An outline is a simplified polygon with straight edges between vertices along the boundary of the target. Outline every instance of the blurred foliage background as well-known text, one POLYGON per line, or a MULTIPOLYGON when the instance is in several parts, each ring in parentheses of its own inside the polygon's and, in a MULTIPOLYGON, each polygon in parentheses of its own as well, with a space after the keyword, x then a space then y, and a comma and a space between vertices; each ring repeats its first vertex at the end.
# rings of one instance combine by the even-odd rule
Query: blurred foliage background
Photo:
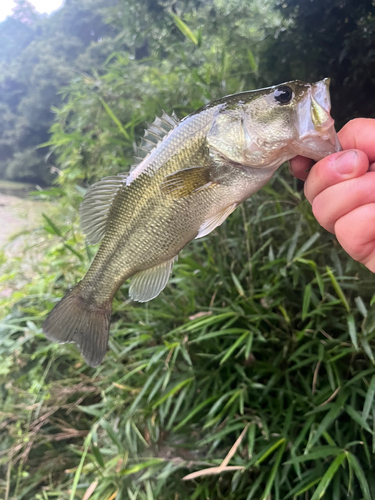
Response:
POLYGON ((47 343, 41 332, 42 321, 64 292, 82 276, 96 248, 88 247, 79 231, 78 208, 87 187, 98 178, 130 169, 135 147, 145 127, 163 109, 183 117, 215 97, 298 78, 312 82, 330 75, 334 116, 339 126, 355 116, 375 117, 375 4, 368 0, 176 0, 67 0, 62 8, 48 18, 37 14, 27 0, 18 0, 14 15, 0 24, 0 179, 37 183, 33 196, 45 209, 39 226, 23 233, 24 253, 14 258, 0 252, 0 499, 191 500, 375 499, 375 307, 373 275, 347 257, 332 235, 325 233, 314 220, 310 207, 284 167, 266 187, 237 210, 224 225, 203 240, 191 243, 182 253, 169 286, 158 298, 146 305, 133 305, 127 298, 127 283, 115 298, 110 349, 103 364, 94 370, 84 365, 74 346, 47 343), (185 475, 198 473, 184 482, 185 475))

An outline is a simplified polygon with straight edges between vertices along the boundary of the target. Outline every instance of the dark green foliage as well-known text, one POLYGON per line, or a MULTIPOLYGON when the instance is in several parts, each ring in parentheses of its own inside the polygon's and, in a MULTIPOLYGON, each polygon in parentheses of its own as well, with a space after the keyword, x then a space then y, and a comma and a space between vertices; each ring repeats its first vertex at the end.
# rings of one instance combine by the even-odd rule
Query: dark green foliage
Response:
POLYGON ((103 365, 95 371, 86 367, 74 347, 49 344, 41 333, 41 323, 56 298, 82 274, 89 260, 84 244, 69 219, 45 217, 45 228, 50 234, 49 249, 22 297, 2 301, 9 312, 1 324, 2 388, 2 448, 12 459, 9 471, 10 490, 15 498, 36 498, 42 486, 47 498, 81 498, 92 482, 99 481, 91 498, 108 500, 116 491, 119 498, 156 499, 213 498, 238 499, 261 498, 264 491, 281 498, 313 498, 313 492, 328 488, 324 498, 373 499, 374 417, 375 372, 372 364, 375 346, 372 299, 373 279, 336 248, 332 236, 319 231, 306 201, 302 202, 284 170, 268 187, 235 212, 223 227, 202 241, 193 242, 183 251, 171 283, 159 298, 146 305, 135 306, 128 303, 126 284, 116 298, 110 348, 103 365), (219 465, 246 425, 246 433, 230 464, 245 469, 200 478, 184 483, 180 480, 187 473, 219 465), (69 493, 75 477, 77 492, 73 497, 69 493), (15 396, 19 410, 14 410, 15 396))
POLYGON ((44 183, 50 183, 55 176, 49 171, 54 164, 54 157, 47 154, 46 148, 39 149, 38 146, 49 139, 49 130, 54 117, 51 107, 61 104, 60 88, 68 83, 77 72, 87 70, 93 65, 99 68, 115 46, 105 41, 102 47, 100 42, 109 34, 113 34, 114 30, 105 24, 100 9, 103 4, 103 0, 88 0, 84 2, 67 2, 66 6, 46 20, 29 9, 27 2, 20 2, 19 8, 13 17, 7 18, 0 26, 0 104, 1 114, 0 137, 0 177, 44 183))
POLYGON ((328 76, 332 78, 332 99, 335 118, 340 127, 349 119, 361 116, 368 117, 375 117, 375 102, 373 91, 375 84, 375 74, 373 70, 375 61, 375 4, 370 0, 315 0, 307 2, 303 0, 283 0, 277 3, 279 10, 289 21, 288 29, 270 32, 268 43, 264 45, 265 51, 261 60, 261 72, 267 79, 274 78, 280 81, 297 78, 309 81, 315 81, 328 76))
MULTIPOLYGON (((203 240, 193 241, 181 254, 170 284, 156 300, 139 306, 129 302, 126 283, 116 296, 109 351, 103 364, 94 371, 83 364, 75 346, 49 344, 41 333, 41 324, 60 296, 82 276, 95 250, 86 245, 78 227, 78 207, 87 186, 100 177, 127 170, 132 163, 133 143, 139 141, 146 120, 151 120, 164 108, 168 113, 173 109, 182 117, 215 97, 280 80, 272 73, 259 72, 258 64, 272 68, 260 53, 271 40, 266 34, 298 29, 271 10, 272 4, 232 0, 176 2, 171 10, 160 2, 124 0, 105 12, 126 50, 116 50, 110 39, 90 45, 80 57, 78 37, 65 41, 82 65, 94 60, 92 70, 76 74, 62 93, 64 104, 57 110, 49 148, 59 170, 59 186, 38 193, 40 199, 49 201, 39 228, 26 238, 31 247, 23 259, 8 260, 0 253, 1 283, 14 294, 0 300, 0 499, 173 500, 328 499, 371 500, 375 498, 374 462, 375 446, 375 312, 373 275, 347 257, 332 236, 321 229, 285 167, 268 186, 235 211, 224 225, 203 240), (227 466, 238 468, 183 481, 185 475, 220 465, 243 431, 242 438, 227 466)), ((3 109, 8 124, 17 123, 17 107, 3 109)), ((295 68, 305 71, 297 45, 295 68)), ((315 9, 315 2, 307 3, 305 14, 315 9)), ((280 73, 279 58, 271 62, 280 73)), ((348 103, 346 119, 352 114, 348 103)), ((317 50, 316 61, 324 55, 317 50)))

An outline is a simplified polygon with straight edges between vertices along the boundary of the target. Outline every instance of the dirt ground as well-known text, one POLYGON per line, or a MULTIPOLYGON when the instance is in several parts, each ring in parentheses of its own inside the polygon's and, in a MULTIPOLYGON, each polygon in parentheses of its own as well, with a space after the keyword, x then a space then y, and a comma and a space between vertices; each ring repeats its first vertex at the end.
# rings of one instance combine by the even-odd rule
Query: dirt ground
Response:
POLYGON ((30 229, 36 225, 35 203, 15 196, 0 194, 0 248, 5 250, 5 254, 19 255, 22 250, 22 245, 21 238, 18 238, 14 241, 8 242, 9 238, 18 233, 24 230, 30 229))
MULTIPOLYGON (((41 213, 46 208, 42 202, 34 201, 7 194, 0 193, 0 251, 3 251, 5 256, 5 263, 0 266, 0 300, 4 297, 9 297, 13 291, 17 289, 17 284, 8 284, 7 281, 1 283, 1 278, 3 274, 11 272, 10 262, 8 259, 15 257, 23 257, 27 238, 20 234, 24 231, 31 230, 37 227, 41 222, 41 213)), ((28 253, 22 260, 21 264, 23 280, 32 275, 32 259, 35 258, 28 253)))

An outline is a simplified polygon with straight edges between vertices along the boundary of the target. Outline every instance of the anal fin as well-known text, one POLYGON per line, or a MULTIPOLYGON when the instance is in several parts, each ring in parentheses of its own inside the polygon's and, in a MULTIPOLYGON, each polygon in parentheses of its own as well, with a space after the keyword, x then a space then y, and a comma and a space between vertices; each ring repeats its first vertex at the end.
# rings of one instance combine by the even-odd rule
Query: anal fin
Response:
POLYGON ((131 278, 131 282, 129 290, 129 296, 134 300, 140 302, 146 302, 158 296, 167 284, 172 271, 174 262, 179 258, 177 256, 161 264, 137 273, 131 278))
POLYGON ((200 226, 198 236, 197 234, 196 239, 200 238, 207 235, 224 222, 229 215, 235 210, 238 205, 235 203, 222 210, 209 219, 208 219, 200 226))
POLYGON ((162 192, 167 195, 171 195, 175 198, 181 198, 186 197, 204 188, 211 187, 215 185, 211 178, 211 172, 209 167, 196 166, 183 169, 178 171, 165 177, 161 185, 162 192))

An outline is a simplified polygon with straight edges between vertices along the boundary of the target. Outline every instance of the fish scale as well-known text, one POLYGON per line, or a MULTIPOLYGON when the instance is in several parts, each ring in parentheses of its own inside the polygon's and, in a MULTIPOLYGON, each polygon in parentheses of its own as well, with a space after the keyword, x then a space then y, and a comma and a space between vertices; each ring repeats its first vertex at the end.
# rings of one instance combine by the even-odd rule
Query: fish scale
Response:
POLYGON ((265 89, 240 93, 210 103, 179 122, 174 114, 170 117, 164 113, 147 130, 137 153, 138 162, 129 173, 105 178, 93 185, 87 193, 81 206, 81 226, 90 243, 101 242, 99 249, 85 276, 49 314, 43 326, 47 338, 59 342, 76 342, 88 365, 97 366, 102 360, 107 348, 112 300, 119 287, 130 277, 129 296, 135 300, 145 302, 157 296, 165 287, 173 268, 173 264, 182 248, 193 239, 207 235, 223 222, 237 206, 267 183, 281 163, 298 154, 302 154, 317 160, 340 149, 330 114, 330 105, 327 80, 312 85, 296 81, 265 89))

